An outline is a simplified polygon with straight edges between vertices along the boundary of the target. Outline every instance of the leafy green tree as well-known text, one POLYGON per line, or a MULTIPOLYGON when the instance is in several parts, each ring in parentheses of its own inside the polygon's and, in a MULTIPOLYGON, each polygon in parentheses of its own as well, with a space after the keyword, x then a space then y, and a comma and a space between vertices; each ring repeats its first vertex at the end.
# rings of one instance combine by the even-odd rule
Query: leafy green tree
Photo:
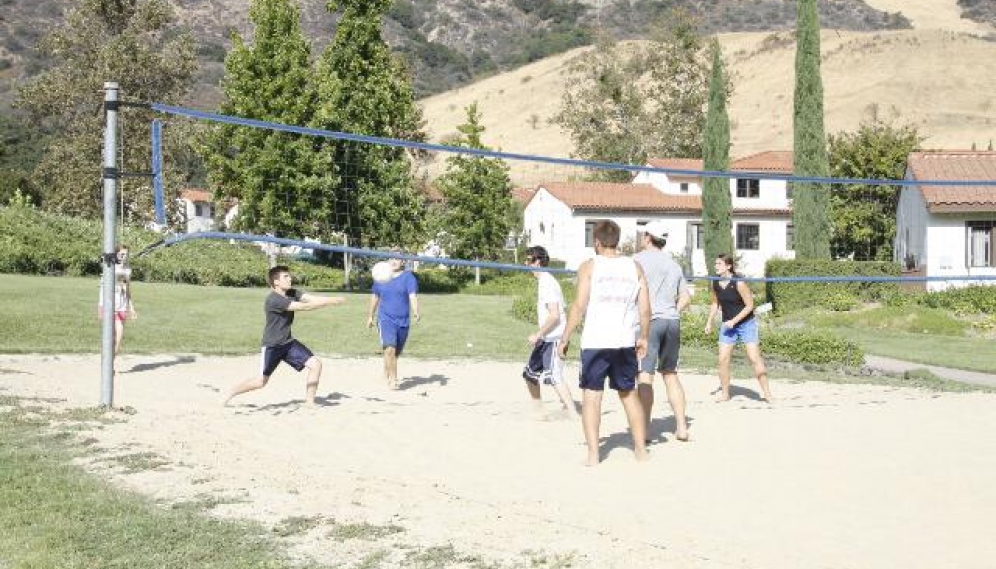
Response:
MULTIPOLYGON (((196 55, 192 35, 173 26, 174 16, 168 0, 79 0, 66 14, 64 23, 47 34, 38 46, 53 64, 19 90, 17 105, 28 113, 29 118, 40 130, 56 132, 33 173, 33 183, 44 190, 44 207, 56 212, 99 218, 102 210, 102 163, 103 115, 100 111, 103 84, 108 81, 118 82, 122 99, 178 103, 191 87, 196 69, 196 55)), ((119 115, 122 145, 120 167, 123 171, 148 172, 150 168, 149 129, 152 112, 125 107, 119 115)), ((152 193, 148 181, 122 178, 119 185, 126 220, 143 221, 153 218, 152 193)), ((164 158, 168 163, 177 145, 164 145, 164 158)), ((175 188, 177 182, 171 178, 170 185, 175 188)))
MULTIPOLYGON (((328 239, 336 234, 335 195, 336 171, 325 154, 315 150, 320 141, 308 136, 226 124, 214 128, 206 149, 210 183, 219 202, 237 201, 239 208, 235 226, 241 230, 279 235, 328 239)), ((294 125, 306 125, 312 120, 317 104, 312 78, 311 48, 300 29, 298 6, 291 0, 253 0, 249 14, 255 30, 251 46, 237 32, 232 35, 233 48, 226 58, 226 72, 222 85, 225 96, 220 112, 228 115, 294 125)))
MULTIPOLYGON (((855 184, 851 185, 834 185, 831 197, 831 207, 833 222, 833 253, 839 257, 851 257, 857 260, 891 260, 896 226, 896 212, 900 190, 900 186, 855 184)), ((856 132, 845 132, 829 136, 829 157, 831 172, 833 177, 900 180, 904 178, 907 160, 910 153, 919 150, 924 138, 920 136, 914 124, 896 125, 876 119, 860 124, 856 132)))
MULTIPOLYGON (((703 147, 704 161, 704 169, 711 171, 728 171, 730 162, 729 150, 730 146, 730 125, 727 107, 728 91, 721 50, 717 41, 712 44, 712 68, 703 147)), ((733 254, 731 210, 732 202, 729 179, 713 177, 705 178, 702 200, 703 208, 702 218, 704 238, 704 252, 709 273, 714 275, 714 269, 711 260, 724 253, 733 254)))
MULTIPOLYGON (((410 77, 400 60, 396 59, 381 35, 381 20, 391 5, 391 0, 329 0, 329 11, 341 12, 335 36, 320 58, 316 79, 319 104, 313 123, 316 127, 362 135, 424 141, 423 122, 420 109, 415 103, 410 77)), ((347 141, 329 141, 325 146, 333 161, 342 173, 336 192, 337 201, 336 216, 353 244, 369 246, 398 245, 408 247, 419 245, 425 236, 423 195, 416 190, 411 174, 412 158, 403 148, 347 141)))
MULTIPOLYGON (((702 156, 701 135, 705 123, 704 107, 707 100, 709 65, 693 20, 682 11, 675 11, 665 27, 647 44, 619 44, 606 37, 600 38, 595 47, 575 60, 569 67, 571 78, 564 93, 560 110, 553 120, 571 134, 575 156, 588 160, 642 165, 650 157, 698 158, 702 156)), ((623 182, 631 177, 627 171, 604 171, 596 177, 623 182)))
MULTIPOLYGON (((445 200, 446 206, 443 216, 444 245, 448 253, 456 258, 493 260, 499 257, 511 229, 510 212, 514 212, 511 194, 511 185, 507 165, 498 159, 475 156, 455 155, 447 159, 447 171, 437 179, 437 184, 445 200)), ((476 102, 466 108, 466 122, 458 127, 460 134, 453 144, 462 147, 487 150, 480 138, 485 129, 480 123, 480 116, 476 102)))
MULTIPOLYGON (((824 127, 823 102, 823 90, 820 67, 820 30, 816 0, 799 0, 797 24, 796 81, 794 99, 794 171, 797 176, 812 177, 828 177, 829 167, 824 127)), ((795 182, 793 194, 793 219, 795 230, 795 248, 797 259, 830 259, 831 228, 830 221, 830 189, 827 184, 795 182)))

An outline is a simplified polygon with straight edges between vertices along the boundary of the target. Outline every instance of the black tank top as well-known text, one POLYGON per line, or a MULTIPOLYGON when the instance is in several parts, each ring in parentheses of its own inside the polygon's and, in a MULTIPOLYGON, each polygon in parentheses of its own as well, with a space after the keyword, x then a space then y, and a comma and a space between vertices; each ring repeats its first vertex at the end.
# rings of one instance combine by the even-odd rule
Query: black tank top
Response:
MULTIPOLYGON (((721 287, 718 280, 712 282, 714 292, 721 308, 722 318, 724 322, 733 318, 741 312, 746 306, 742 297, 737 288, 735 280, 730 280, 726 287, 721 287)), ((743 322, 753 318, 754 314, 753 310, 740 322, 743 322)), ((739 275, 734 274, 733 279, 739 278, 739 275)))

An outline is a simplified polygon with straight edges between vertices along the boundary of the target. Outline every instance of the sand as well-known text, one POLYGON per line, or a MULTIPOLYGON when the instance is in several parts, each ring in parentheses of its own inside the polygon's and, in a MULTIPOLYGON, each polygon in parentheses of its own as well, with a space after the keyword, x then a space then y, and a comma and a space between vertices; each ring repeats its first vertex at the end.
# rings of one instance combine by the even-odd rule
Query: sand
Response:
MULTIPOLYGON (((452 544, 454 555, 512 566, 632 567, 881 568, 991 567, 996 551, 991 532, 996 503, 996 394, 946 394, 892 387, 775 381, 772 388, 779 400, 773 407, 757 401, 753 382, 741 381, 731 403, 712 403, 713 377, 685 375, 693 442, 674 442, 669 410, 658 406, 652 428, 651 461, 634 462, 619 400, 607 396, 602 426, 604 460, 598 467, 584 468, 581 426, 558 415, 553 392, 545 392, 548 415, 537 421, 514 363, 401 360, 402 390, 391 393, 379 382, 380 360, 327 357, 318 408, 302 407, 303 377, 283 367, 266 389, 237 398, 228 409, 217 405, 220 391, 256 370, 257 357, 124 356, 114 391, 121 421, 82 432, 80 437, 93 437, 105 458, 80 461, 85 468, 162 503, 206 498, 223 502, 209 511, 217 516, 255 519, 271 527, 292 516, 322 517, 317 528, 285 539, 294 555, 352 567, 372 555, 384 555, 380 567, 398 566, 409 556, 452 544), (128 474, 105 456, 149 451, 163 457, 170 466, 128 474), (399 533, 370 540, 328 537, 333 527, 358 523, 398 527, 399 533)), ((0 394, 41 398, 58 408, 95 406, 101 396, 98 356, 0 356, 0 394)))

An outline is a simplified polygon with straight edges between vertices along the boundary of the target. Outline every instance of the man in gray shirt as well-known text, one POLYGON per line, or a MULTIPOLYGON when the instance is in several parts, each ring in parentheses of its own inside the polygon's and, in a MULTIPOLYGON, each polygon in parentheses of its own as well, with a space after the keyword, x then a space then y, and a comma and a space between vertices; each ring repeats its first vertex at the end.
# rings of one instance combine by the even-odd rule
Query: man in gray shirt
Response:
POLYGON ((293 288, 292 276, 286 266, 275 266, 268 271, 268 281, 272 290, 264 301, 265 322, 262 340, 260 375, 237 383, 221 401, 224 406, 237 395, 264 387, 279 364, 285 362, 297 371, 308 370, 305 397, 305 404, 313 405, 322 370, 322 363, 304 344, 293 338, 291 328, 296 312, 317 309, 325 306, 342 304, 346 300, 342 297, 327 297, 309 294, 293 288))
POLYGON ((646 276, 652 311, 652 316, 646 357, 640 362, 638 393, 648 424, 646 433, 650 433, 649 426, 654 399, 653 381, 656 370, 662 373, 669 402, 674 412, 676 425, 675 436, 680 441, 688 441, 688 430, 685 412, 685 395, 677 374, 680 344, 680 313, 691 301, 683 271, 671 255, 663 250, 668 234, 666 225, 659 219, 646 224, 642 239, 642 251, 635 256, 646 276))

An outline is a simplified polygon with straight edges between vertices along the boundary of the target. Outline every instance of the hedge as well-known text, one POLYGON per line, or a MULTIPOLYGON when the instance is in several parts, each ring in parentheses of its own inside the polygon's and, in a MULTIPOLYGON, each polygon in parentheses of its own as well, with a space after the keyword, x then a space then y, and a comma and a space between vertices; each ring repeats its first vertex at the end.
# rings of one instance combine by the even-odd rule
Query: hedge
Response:
MULTIPOLYGON (((98 276, 102 271, 99 255, 103 242, 102 224, 97 221, 45 213, 29 207, 0 207, 0 272, 43 275, 98 276)), ((133 278, 140 281, 171 282, 193 284, 244 287, 265 285, 268 258, 259 248, 248 243, 232 243, 206 239, 188 241, 155 251, 149 255, 132 259, 133 278)), ((282 259, 281 263, 288 264, 300 285, 309 287, 338 288, 343 284, 342 271, 303 261, 282 259)), ((122 240, 130 246, 133 254, 162 239, 163 235, 139 228, 124 226, 122 240)))
MULTIPOLYGON (((853 308, 860 303, 878 301, 898 293, 899 285, 895 282, 804 282, 794 283, 768 282, 766 287, 768 300, 772 302, 774 311, 782 314, 802 309, 815 307, 841 311, 853 308)), ((849 276, 880 277, 900 276, 900 264, 891 262, 832 260, 795 260, 771 259, 766 264, 766 277, 849 276)))

